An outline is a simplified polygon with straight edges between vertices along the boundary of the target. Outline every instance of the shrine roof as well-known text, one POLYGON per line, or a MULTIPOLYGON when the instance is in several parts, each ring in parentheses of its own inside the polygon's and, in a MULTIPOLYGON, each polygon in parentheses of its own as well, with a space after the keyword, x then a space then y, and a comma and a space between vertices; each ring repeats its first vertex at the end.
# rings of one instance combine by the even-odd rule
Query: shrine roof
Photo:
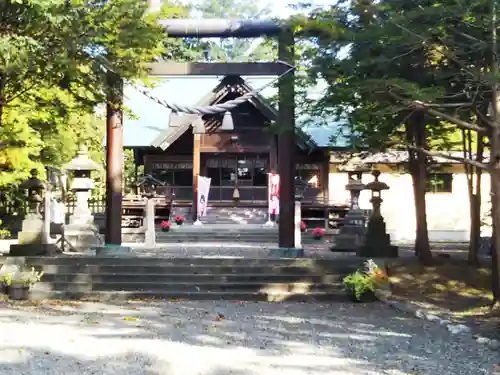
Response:
MULTIPOLYGON (((148 147, 169 128, 170 110, 148 98, 132 85, 125 85, 124 90, 124 103, 126 110, 124 114, 124 147, 148 147)), ((153 96, 181 105, 194 105, 199 102, 221 82, 222 77, 203 77, 166 77, 156 78, 154 82, 154 88, 148 90, 153 96)), ((313 121, 298 117, 296 127, 302 129, 301 133, 307 134, 311 141, 318 146, 326 146, 330 144, 330 136, 336 132, 336 123, 319 126, 313 121)), ((253 90, 257 90, 270 82, 274 78, 270 77, 251 76, 253 77, 242 77, 247 85, 253 90)), ((260 92, 262 98, 269 98, 277 94, 276 88, 269 86, 260 92)), ((319 90, 311 94, 318 95, 319 90)))

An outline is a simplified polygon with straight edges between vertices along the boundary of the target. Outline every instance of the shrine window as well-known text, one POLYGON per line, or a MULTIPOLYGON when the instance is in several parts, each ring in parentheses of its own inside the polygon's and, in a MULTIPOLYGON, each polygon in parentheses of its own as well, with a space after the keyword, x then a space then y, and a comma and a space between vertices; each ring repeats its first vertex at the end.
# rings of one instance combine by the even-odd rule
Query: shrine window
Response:
POLYGON ((154 163, 151 175, 155 178, 165 183, 170 186, 181 186, 185 187, 194 185, 193 184, 192 167, 192 163, 179 163, 154 163))
POLYGON ((252 174, 253 164, 252 162, 241 158, 238 158, 237 163, 237 170, 236 168, 237 176, 237 180, 239 185, 248 185, 252 186, 253 184, 253 178, 252 174))
POLYGON ((307 184, 308 187, 315 188, 321 188, 320 179, 320 172, 319 168, 312 168, 316 165, 310 165, 308 169, 298 164, 296 171, 296 177, 300 179, 307 184))
POLYGON ((240 186, 252 186, 267 187, 267 159, 251 158, 247 158, 243 156, 238 156, 233 158, 221 159, 211 159, 207 160, 206 169, 207 176, 211 178, 212 186, 233 186, 237 184, 240 186))

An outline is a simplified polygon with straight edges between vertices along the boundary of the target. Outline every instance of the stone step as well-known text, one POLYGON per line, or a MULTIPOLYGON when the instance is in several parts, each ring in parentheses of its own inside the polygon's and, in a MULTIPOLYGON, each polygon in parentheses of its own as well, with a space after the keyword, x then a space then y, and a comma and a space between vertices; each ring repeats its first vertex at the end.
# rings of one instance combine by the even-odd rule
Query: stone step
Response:
POLYGON ((303 293, 287 292, 271 294, 265 293, 256 293, 244 291, 219 292, 215 293, 199 292, 163 292, 137 291, 133 292, 125 291, 93 291, 87 292, 53 291, 34 291, 30 297, 35 300, 52 299, 72 299, 90 301, 115 302, 138 299, 143 300, 151 300, 155 299, 168 300, 195 300, 214 301, 223 300, 245 302, 245 301, 288 302, 298 302, 302 303, 317 302, 333 302, 346 300, 345 291, 339 291, 327 292, 303 293))
POLYGON ((84 265, 60 264, 56 265, 50 264, 42 264, 37 262, 28 264, 39 268, 48 274, 76 274, 80 273, 85 274, 123 274, 128 275, 133 274, 140 275, 147 274, 172 276, 173 275, 182 275, 191 274, 193 278, 199 275, 235 275, 239 276, 244 275, 283 275, 297 277, 298 275, 307 276, 330 275, 345 275, 352 271, 356 267, 352 266, 348 267, 346 266, 318 268, 314 267, 286 266, 281 265, 273 266, 258 265, 246 266, 236 266, 190 265, 118 265, 109 264, 107 265, 84 265))
POLYGON ((299 282, 313 284, 335 285, 342 281, 343 275, 313 274, 300 274, 283 273, 279 274, 271 273, 237 274, 224 274, 216 273, 198 274, 188 273, 184 274, 174 273, 170 274, 166 273, 158 273, 160 274, 149 273, 50 273, 46 272, 43 277, 43 282, 56 283, 64 282, 101 283, 141 283, 145 282, 162 284, 163 283, 189 283, 193 282, 206 284, 207 283, 245 283, 262 282, 263 279, 268 283, 286 283, 299 282))
POLYGON ((258 282, 208 282, 204 283, 198 282, 166 282, 162 283, 149 281, 146 274, 143 281, 127 282, 94 282, 76 281, 66 282, 62 281, 52 282, 47 282, 41 281, 34 286, 32 290, 45 292, 56 291, 74 291, 78 292, 105 291, 121 291, 138 292, 143 291, 167 293, 168 292, 199 292, 212 293, 243 292, 260 293, 258 292, 275 293, 286 293, 292 291, 297 293, 316 292, 333 292, 342 288, 342 283, 328 284, 317 284, 292 282, 284 283, 270 283, 265 280, 258 282))
POLYGON ((332 260, 269 258, 162 258, 133 257, 125 258, 81 256, 60 256, 58 257, 6 257, 5 263, 20 262, 29 267, 33 266, 45 272, 43 279, 32 288, 32 298, 69 298, 103 300, 118 300, 136 298, 175 298, 199 300, 234 300, 251 301, 255 300, 272 301, 294 300, 299 301, 331 301, 344 297, 342 282, 343 277, 361 265, 362 259, 338 259, 332 260))
MULTIPOLYGON (((270 258, 266 257, 258 258, 203 258, 181 257, 172 258, 152 257, 102 257, 79 255, 67 255, 69 256, 36 257, 22 257, 15 258, 23 261, 27 264, 42 265, 71 265, 86 266, 90 265, 105 266, 156 267, 164 267, 168 266, 173 267, 180 266, 195 267, 199 266, 210 267, 250 267, 254 266, 275 267, 287 267, 315 269, 319 271, 326 269, 336 269, 344 267, 358 267, 363 264, 363 259, 349 258, 335 259, 287 258, 270 258)), ((13 259, 10 257, 4 257, 4 260, 13 259)))

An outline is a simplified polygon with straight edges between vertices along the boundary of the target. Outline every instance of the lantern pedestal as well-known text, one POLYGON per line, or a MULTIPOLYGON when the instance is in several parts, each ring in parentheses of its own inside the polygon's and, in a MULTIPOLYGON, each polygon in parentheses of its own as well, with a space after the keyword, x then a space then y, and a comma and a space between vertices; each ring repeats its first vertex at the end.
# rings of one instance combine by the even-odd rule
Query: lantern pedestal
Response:
POLYGON ((389 258, 398 257, 398 247, 390 244, 390 235, 386 233, 386 225, 382 217, 371 217, 369 221, 364 245, 357 250, 357 256, 368 258, 389 258))
POLYGON ((349 210, 344 219, 344 224, 340 229, 339 234, 334 237, 334 245, 329 249, 334 252, 356 252, 363 244, 364 237, 366 232, 365 224, 366 220, 365 214, 362 210, 359 209, 355 210, 349 210))
POLYGON ((22 229, 18 236, 18 244, 11 244, 9 254, 11 256, 36 256, 53 255, 59 252, 57 246, 54 244, 47 243, 44 238, 44 222, 39 214, 30 214, 22 221, 22 229))

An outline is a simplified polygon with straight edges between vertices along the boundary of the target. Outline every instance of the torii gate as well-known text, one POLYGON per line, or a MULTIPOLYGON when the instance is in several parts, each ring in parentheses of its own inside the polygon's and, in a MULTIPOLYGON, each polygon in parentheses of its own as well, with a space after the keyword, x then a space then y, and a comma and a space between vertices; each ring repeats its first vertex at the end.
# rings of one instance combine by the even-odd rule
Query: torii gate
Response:
MULTIPOLYGON (((170 19, 161 22, 164 27, 168 37, 175 38, 195 37, 216 38, 256 38, 264 36, 277 36, 279 41, 278 62, 232 63, 185 63, 165 62, 150 64, 150 75, 205 75, 209 76, 228 75, 283 75, 279 81, 278 150, 278 172, 280 176, 280 199, 279 248, 291 248, 295 247, 294 234, 294 212, 295 190, 294 184, 295 170, 295 104, 294 71, 289 68, 294 66, 294 34, 289 26, 270 21, 231 20, 209 19, 198 20, 192 19, 170 19)), ((106 221, 105 244, 121 245, 121 236, 123 165, 123 82, 116 73, 108 70, 107 83, 109 89, 107 101, 106 198, 106 221)))

